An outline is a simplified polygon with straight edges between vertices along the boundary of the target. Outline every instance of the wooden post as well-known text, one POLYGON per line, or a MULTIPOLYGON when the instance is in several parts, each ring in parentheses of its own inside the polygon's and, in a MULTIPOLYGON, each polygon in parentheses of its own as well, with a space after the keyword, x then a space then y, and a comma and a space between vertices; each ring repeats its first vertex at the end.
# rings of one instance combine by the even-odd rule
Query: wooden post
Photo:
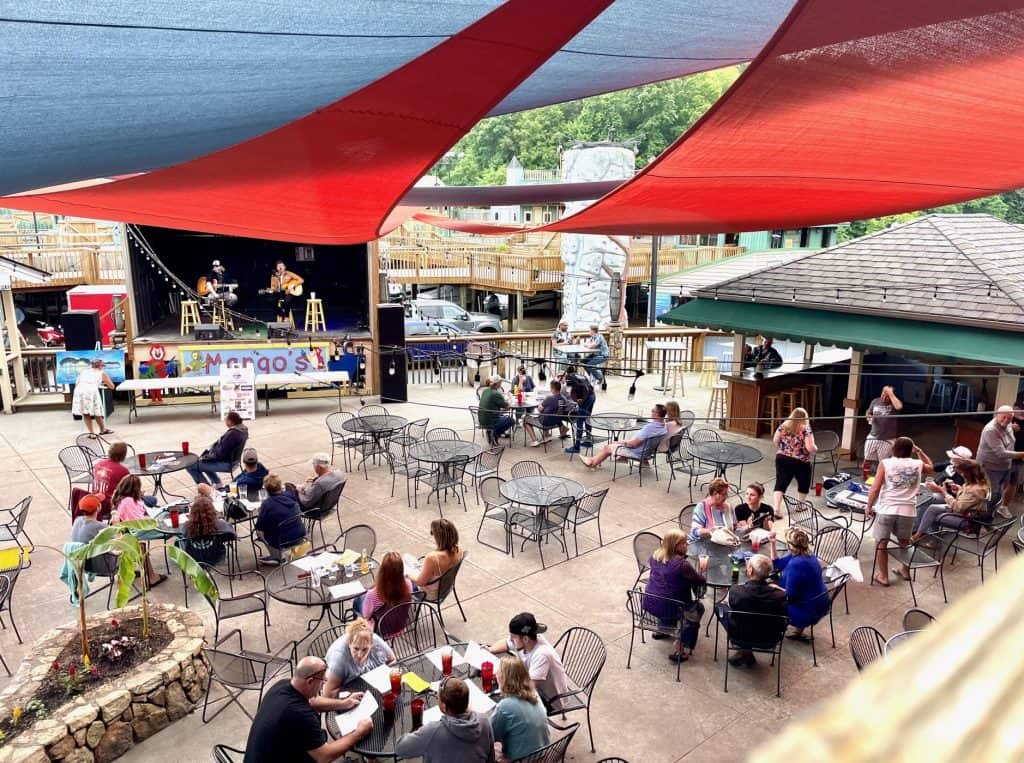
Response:
POLYGON ((381 299, 380 286, 382 265, 379 255, 378 241, 372 241, 367 244, 368 267, 369 311, 368 321, 371 335, 370 350, 367 354, 367 367, 365 373, 365 389, 368 395, 375 392, 374 376, 378 357, 375 351, 379 346, 379 328, 377 318, 377 306, 381 299))
POLYGON ((995 396, 995 409, 1002 405, 1013 405, 1017 398, 1017 391, 1019 387, 1020 379, 1020 372, 1000 369, 995 396))
POLYGON ((2 399, 4 414, 12 414, 14 410, 14 397, 11 391, 10 360, 14 359, 14 365, 20 365, 20 346, 14 314, 12 293, 9 280, 0 284, 0 296, 2 296, 2 311, 10 348, 10 354, 0 339, 0 401, 2 399))
POLYGON ((856 432, 860 404, 859 393, 862 366, 864 358, 864 351, 854 350, 851 357, 851 365, 848 380, 847 394, 844 400, 844 416, 840 447, 841 451, 850 455, 853 451, 853 444, 856 432))
POLYGON ((731 373, 736 374, 741 374, 743 367, 743 360, 746 343, 746 337, 742 334, 734 334, 733 357, 733 361, 731 367, 731 373))

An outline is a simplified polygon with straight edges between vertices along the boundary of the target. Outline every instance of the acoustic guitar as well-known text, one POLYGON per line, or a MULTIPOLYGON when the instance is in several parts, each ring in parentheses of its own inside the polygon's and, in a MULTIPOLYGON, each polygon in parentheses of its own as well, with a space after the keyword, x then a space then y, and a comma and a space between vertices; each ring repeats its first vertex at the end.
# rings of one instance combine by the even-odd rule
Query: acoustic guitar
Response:
POLYGON ((268 288, 259 290, 258 294, 262 295, 273 294, 283 292, 295 297, 300 297, 303 293, 303 288, 302 283, 290 283, 285 285, 280 289, 272 289, 268 288))
POLYGON ((201 297, 207 296, 212 292, 206 276, 202 276, 198 278, 196 290, 197 294, 201 297))

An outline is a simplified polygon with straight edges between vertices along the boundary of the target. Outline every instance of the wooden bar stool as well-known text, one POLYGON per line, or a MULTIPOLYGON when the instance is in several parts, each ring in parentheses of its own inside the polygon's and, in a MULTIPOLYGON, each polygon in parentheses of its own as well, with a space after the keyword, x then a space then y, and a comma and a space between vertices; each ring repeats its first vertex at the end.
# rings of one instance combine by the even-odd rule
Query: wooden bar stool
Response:
POLYGON ((788 416, 796 406, 796 399, 795 390, 791 389, 787 389, 779 393, 780 398, 781 412, 783 416, 788 416))
POLYGON ((667 392, 670 397, 685 397, 684 363, 676 363, 668 366, 667 387, 667 392))
POLYGON ((326 332, 326 326, 322 300, 311 295, 306 304, 304 331, 311 333, 317 331, 326 332))
POLYGON ((181 312, 180 335, 185 336, 191 334, 196 326, 200 321, 198 307, 198 302, 194 300, 184 300, 180 302, 181 308, 181 312))
POLYGON ((708 413, 708 419, 712 420, 716 419, 723 420, 727 417, 727 393, 728 385, 724 383, 713 384, 709 402, 708 413))
POLYGON ((699 387, 704 388, 712 388, 716 386, 716 379, 718 375, 718 359, 713 356, 706 356, 702 358, 701 369, 701 373, 699 379, 699 387))
POLYGON ((219 299, 214 301, 212 315, 213 323, 220 325, 226 331, 234 331, 234 326, 232 318, 226 307, 226 304, 224 300, 219 299))
POLYGON ((782 409, 782 394, 778 393, 773 393, 764 396, 763 401, 763 405, 762 416, 769 420, 770 428, 769 434, 773 436, 783 416, 782 409))
POLYGON ((811 418, 819 416, 823 416, 822 384, 808 384, 801 387, 804 391, 805 408, 811 418))

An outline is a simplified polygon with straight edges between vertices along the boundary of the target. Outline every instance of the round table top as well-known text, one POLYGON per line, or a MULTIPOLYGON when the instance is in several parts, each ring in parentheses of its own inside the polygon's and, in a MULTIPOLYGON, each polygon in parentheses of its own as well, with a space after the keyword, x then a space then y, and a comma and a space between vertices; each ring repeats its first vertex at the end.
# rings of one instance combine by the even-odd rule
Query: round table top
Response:
MULTIPOLYGON (((424 699, 424 711, 438 704, 437 694, 427 691, 417 694, 404 684, 393 715, 385 713, 380 693, 360 677, 343 687, 349 691, 370 692, 379 706, 372 716, 373 728, 371 733, 356 743, 353 752, 372 757, 393 757, 397 740, 412 730, 411 701, 418 697, 424 699)), ((404 672, 413 672, 428 682, 439 681, 443 676, 427 655, 435 650, 431 649, 398 661, 394 664, 404 672)), ((476 684, 477 688, 481 688, 478 672, 467 663, 453 664, 452 675, 476 684)), ((327 731, 333 739, 341 736, 337 721, 338 713, 330 712, 325 714, 327 731)), ((453 652, 461 656, 465 651, 466 644, 452 643, 453 652)), ((497 702, 498 694, 492 693, 491 698, 497 702)), ((496 692, 497 684, 496 679, 493 684, 496 692)))
POLYGON ((319 585, 310 584, 312 576, 300 578, 304 571, 291 563, 283 564, 267 574, 266 583, 267 593, 273 598, 284 603, 301 606, 322 606, 349 601, 359 596, 360 592, 348 596, 333 598, 329 590, 331 586, 358 581, 362 582, 366 589, 374 585, 374 572, 378 565, 376 560, 370 558, 369 571, 366 575, 359 574, 357 564, 354 575, 348 577, 344 569, 331 564, 329 575, 320 578, 319 585))
POLYGON ((688 557, 695 569, 705 575, 708 585, 714 587, 726 587, 736 584, 744 584, 747 580, 745 560, 740 563, 738 581, 734 582, 732 578, 732 554, 743 552, 750 553, 750 543, 742 543, 737 547, 729 547, 714 543, 709 540, 691 540, 689 544, 688 557), (708 569, 701 572, 699 565, 699 557, 705 553, 709 558, 708 569))
POLYGON ((525 398, 522 404, 518 403, 517 399, 513 397, 508 402, 508 407, 513 410, 520 411, 530 411, 536 409, 540 405, 538 401, 525 398))
POLYGON ((641 428, 643 424, 636 414, 611 412, 607 413, 592 414, 589 419, 589 425, 593 428, 609 431, 626 431, 641 428))
POLYGON ((408 451, 410 456, 419 461, 431 463, 445 463, 465 459, 472 459, 482 453, 483 448, 476 443, 460 440, 434 440, 418 442, 410 446, 408 451))
POLYGON ((140 467, 137 456, 128 457, 124 460, 123 464, 133 476, 142 476, 168 473, 183 470, 197 463, 199 459, 195 453, 184 454, 180 449, 175 451, 160 451, 143 453, 147 464, 145 468, 140 467), (162 463, 157 463, 157 459, 173 459, 162 463))
POLYGON ((888 653, 889 650, 921 632, 918 630, 910 630, 895 634, 887 640, 884 646, 884 653, 888 653))
POLYGON ((356 416, 342 423, 342 428, 351 432, 359 433, 374 432, 372 433, 395 431, 404 427, 408 423, 406 418, 390 414, 373 414, 364 416, 356 416))
POLYGON ((585 489, 582 484, 570 478, 550 475, 539 475, 515 478, 511 479, 500 485, 499 492, 508 500, 520 504, 539 507, 549 506, 558 500, 570 497, 579 500, 585 493, 585 489))
POLYGON ((705 442, 694 442, 690 447, 691 454, 699 460, 723 465, 736 465, 757 463, 763 459, 763 455, 758 449, 742 443, 727 441, 709 441, 705 442))

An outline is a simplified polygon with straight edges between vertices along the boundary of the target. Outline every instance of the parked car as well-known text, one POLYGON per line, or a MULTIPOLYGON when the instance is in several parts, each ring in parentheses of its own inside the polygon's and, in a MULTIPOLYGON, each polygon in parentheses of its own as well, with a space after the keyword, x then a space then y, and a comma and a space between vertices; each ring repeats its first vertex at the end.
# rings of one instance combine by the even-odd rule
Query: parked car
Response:
POLYGON ((438 337, 438 342, 407 344, 407 356, 410 361, 424 361, 437 356, 442 362, 463 361, 468 341, 458 338, 470 332, 449 321, 414 319, 405 319, 405 337, 430 335, 438 337))
POLYGON ((468 312, 454 303, 442 300, 430 300, 419 298, 407 303, 407 318, 412 319, 439 321, 452 324, 466 331, 484 333, 496 333, 502 331, 500 318, 492 314, 468 312))

